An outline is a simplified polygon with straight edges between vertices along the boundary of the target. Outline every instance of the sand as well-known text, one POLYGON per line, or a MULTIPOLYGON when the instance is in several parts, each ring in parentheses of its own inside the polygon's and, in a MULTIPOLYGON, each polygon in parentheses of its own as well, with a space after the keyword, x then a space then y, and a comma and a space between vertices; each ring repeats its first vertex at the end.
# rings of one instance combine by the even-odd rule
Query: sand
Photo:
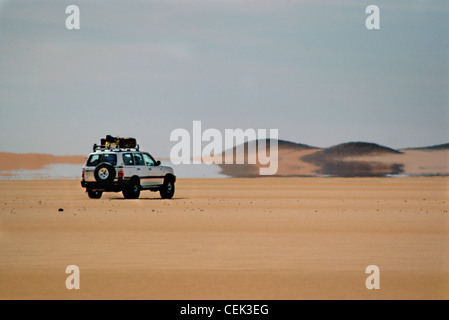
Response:
POLYGON ((49 165, 56 164, 79 164, 81 168, 86 160, 86 156, 58 156, 49 154, 29 153, 20 154, 16 153, 0 152, 0 176, 8 176, 12 175, 7 171, 20 170, 34 170, 41 169, 49 165))
POLYGON ((100 200, 89 200, 77 180, 37 181, 0 181, 0 299, 318 299, 449 299, 449 177, 424 178, 265 178, 253 179, 179 179, 175 200, 161 200, 157 193, 143 192, 140 200, 124 200, 121 194, 108 193, 100 200), (369 264, 380 267, 380 290, 369 290, 365 288, 366 268, 369 264), (80 269, 80 290, 67 290, 65 268, 76 264, 80 269))
POLYGON ((370 156, 352 157, 345 160, 350 161, 365 161, 370 162, 393 163, 399 163, 403 164, 404 174, 409 175, 449 175, 449 150, 401 150, 402 154, 374 155, 370 156))

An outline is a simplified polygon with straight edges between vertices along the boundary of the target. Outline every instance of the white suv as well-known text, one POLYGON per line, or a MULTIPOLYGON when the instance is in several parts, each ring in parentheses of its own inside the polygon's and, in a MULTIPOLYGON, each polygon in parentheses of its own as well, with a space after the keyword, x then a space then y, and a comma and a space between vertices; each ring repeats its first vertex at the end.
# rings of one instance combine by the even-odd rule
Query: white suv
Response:
POLYGON ((139 147, 131 148, 121 148, 119 145, 111 147, 94 145, 94 152, 90 153, 86 163, 82 170, 82 179, 81 184, 88 194, 90 198, 97 199, 101 198, 103 192, 122 192, 125 198, 130 199, 135 199, 139 198, 141 190, 159 191, 162 199, 170 199, 174 196, 176 177, 172 168, 166 166, 162 166, 160 161, 156 161, 149 153, 139 151, 139 147))

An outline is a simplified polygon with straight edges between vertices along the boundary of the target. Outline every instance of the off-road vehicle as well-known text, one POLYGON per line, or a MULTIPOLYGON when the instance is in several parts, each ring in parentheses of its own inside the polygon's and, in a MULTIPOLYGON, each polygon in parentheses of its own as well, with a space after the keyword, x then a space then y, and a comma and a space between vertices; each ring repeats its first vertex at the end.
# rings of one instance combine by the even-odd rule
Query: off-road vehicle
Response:
POLYGON ((82 170, 82 175, 81 186, 86 189, 87 194, 90 198, 97 199, 101 198, 103 192, 122 192, 124 197, 128 199, 135 199, 139 198, 141 190, 149 190, 155 192, 159 191, 162 199, 170 199, 174 196, 176 177, 172 168, 166 166, 162 166, 160 161, 156 161, 149 153, 140 151, 135 139, 133 138, 123 138, 108 136, 104 139, 101 139, 101 145, 94 144, 93 148, 93 152, 88 155, 87 161, 82 170))

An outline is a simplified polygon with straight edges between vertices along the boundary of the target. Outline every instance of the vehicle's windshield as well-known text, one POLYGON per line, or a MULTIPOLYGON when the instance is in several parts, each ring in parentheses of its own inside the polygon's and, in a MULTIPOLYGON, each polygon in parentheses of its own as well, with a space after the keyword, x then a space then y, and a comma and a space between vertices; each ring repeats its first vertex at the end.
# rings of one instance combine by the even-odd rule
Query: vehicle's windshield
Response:
POLYGON ((91 154, 89 158, 86 165, 89 166, 96 166, 101 163, 106 162, 114 166, 116 165, 117 161, 117 159, 116 154, 108 153, 106 154, 91 154))

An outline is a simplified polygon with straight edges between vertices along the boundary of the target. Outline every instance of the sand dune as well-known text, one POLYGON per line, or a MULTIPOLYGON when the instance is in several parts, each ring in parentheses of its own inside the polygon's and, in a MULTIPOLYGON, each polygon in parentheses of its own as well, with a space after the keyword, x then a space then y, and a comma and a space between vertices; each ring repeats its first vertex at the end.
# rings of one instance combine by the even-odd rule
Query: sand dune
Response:
MULTIPOLYGON (((293 176, 311 176, 316 175, 316 171, 320 168, 314 164, 303 161, 302 157, 315 153, 320 149, 306 145, 289 142, 280 140, 278 143, 278 170, 276 176, 282 176, 286 177, 293 176)), ((262 167, 257 156, 253 156, 257 161, 257 163, 253 165, 248 163, 249 154, 247 145, 245 144, 244 165, 238 164, 225 164, 226 162, 231 163, 236 163, 236 153, 234 148, 233 157, 226 157, 224 154, 222 160, 223 164, 219 165, 221 169, 222 174, 232 177, 257 177, 260 175, 259 168, 262 167)), ((270 145, 268 139, 266 155, 270 155, 270 145)), ((255 148, 256 155, 258 151, 258 145, 254 142, 255 148)))
POLYGON ((180 179, 177 184, 177 194, 174 200, 161 200, 157 194, 145 192, 140 200, 124 200, 120 194, 107 194, 100 200, 89 200, 77 181, 0 181, 0 299, 300 299, 449 299, 449 177, 422 177, 393 179, 365 178, 270 178, 248 179, 180 179), (80 290, 66 290, 67 265, 77 265, 80 269, 80 290), (380 269, 380 290, 368 290, 365 285, 368 265, 377 265, 380 269))
POLYGON ((0 152, 0 169, 1 167, 0 175, 8 175, 8 171, 19 170, 23 169, 28 170, 35 170, 44 168, 46 166, 54 164, 79 164, 81 165, 85 162, 86 158, 85 156, 57 156, 49 154, 30 153, 20 154, 16 153, 0 152))
POLYGON ((399 163, 403 165, 402 173, 408 175, 449 175, 449 150, 430 150, 426 151, 418 150, 401 150, 402 154, 375 155, 369 156, 351 157, 344 160, 349 161, 379 162, 389 164, 399 163))
MULTIPOLYGON (((359 142, 346 143, 328 148, 316 148, 305 145, 299 145, 295 146, 287 142, 281 142, 278 149, 279 157, 279 169, 276 176, 326 176, 349 177, 377 177, 393 175, 409 175, 413 176, 428 175, 449 175, 449 148, 445 145, 424 148, 397 150, 371 143, 359 142)), ((259 163, 254 165, 220 165, 223 174, 234 177, 259 177, 259 163)))

